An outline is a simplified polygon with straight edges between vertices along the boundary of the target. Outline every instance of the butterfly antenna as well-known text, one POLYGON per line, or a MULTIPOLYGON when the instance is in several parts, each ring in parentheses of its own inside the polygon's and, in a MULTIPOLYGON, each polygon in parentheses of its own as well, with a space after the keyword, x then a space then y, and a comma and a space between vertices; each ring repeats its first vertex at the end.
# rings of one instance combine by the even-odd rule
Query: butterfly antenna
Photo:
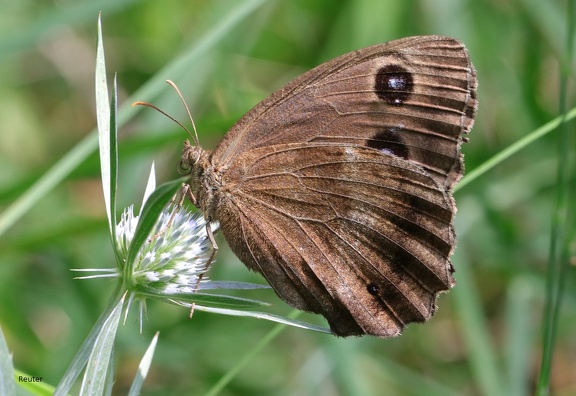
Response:
POLYGON ((196 146, 200 146, 196 127, 192 116, 188 106, 183 96, 178 88, 174 82, 170 80, 166 80, 166 82, 174 88, 181 100, 186 110, 192 125, 194 133, 194 135, 191 134, 196 144, 196 146))
POLYGON ((195 124, 192 117, 189 109, 182 95, 179 90, 173 82, 167 79, 167 83, 171 85, 176 91, 182 101, 183 102, 192 124, 194 133, 191 132, 187 127, 170 115, 161 109, 151 103, 139 101, 132 103, 132 106, 137 106, 137 105, 149 107, 159 112, 174 122, 186 131, 191 137, 194 141, 196 146, 199 146, 199 141, 197 132, 195 124))

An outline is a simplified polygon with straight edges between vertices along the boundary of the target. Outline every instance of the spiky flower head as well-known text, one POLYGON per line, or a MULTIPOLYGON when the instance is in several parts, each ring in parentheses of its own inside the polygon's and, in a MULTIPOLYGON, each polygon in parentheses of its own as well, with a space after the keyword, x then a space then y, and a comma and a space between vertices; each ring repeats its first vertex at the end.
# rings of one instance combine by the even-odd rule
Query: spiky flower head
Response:
MULTIPOLYGON (((182 208, 171 204, 167 209, 163 210, 150 235, 139 251, 134 262, 131 266, 130 279, 125 279, 126 283, 132 286, 133 290, 158 295, 188 294, 197 291, 202 283, 207 281, 205 274, 209 266, 208 261, 212 252, 212 247, 206 231, 206 222, 201 215, 191 213, 182 208)), ((136 230, 140 216, 134 216, 133 205, 124 210, 116 229, 117 243, 123 260, 127 260, 128 251, 136 230)))

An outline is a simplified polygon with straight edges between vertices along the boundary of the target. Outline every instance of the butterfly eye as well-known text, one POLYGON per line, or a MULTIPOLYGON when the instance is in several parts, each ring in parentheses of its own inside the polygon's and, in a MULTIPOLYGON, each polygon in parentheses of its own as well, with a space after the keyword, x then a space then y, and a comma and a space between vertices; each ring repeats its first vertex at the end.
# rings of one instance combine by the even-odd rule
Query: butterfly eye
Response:
POLYGON ((396 105, 400 105, 408 99, 414 88, 414 84, 412 75, 408 70, 401 66, 396 64, 390 64, 379 69, 375 77, 375 84, 374 88, 377 96, 382 100, 390 104, 396 105))
POLYGON ((182 160, 178 163, 177 169, 179 173, 183 175, 187 175, 191 173, 191 168, 190 164, 182 160))

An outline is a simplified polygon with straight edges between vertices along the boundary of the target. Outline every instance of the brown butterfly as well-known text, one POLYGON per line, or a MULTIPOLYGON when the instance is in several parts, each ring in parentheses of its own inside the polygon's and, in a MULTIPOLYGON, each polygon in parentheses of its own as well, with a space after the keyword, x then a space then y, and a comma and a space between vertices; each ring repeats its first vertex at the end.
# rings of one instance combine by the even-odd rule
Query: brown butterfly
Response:
POLYGON ((203 213, 208 223, 217 221, 231 249, 245 265, 263 275, 280 297, 293 307, 323 315, 327 319, 334 334, 344 336, 368 334, 383 337, 397 336, 408 322, 425 322, 434 313, 437 294, 454 286, 453 269, 449 259, 456 243, 453 220, 456 210, 451 190, 464 171, 460 147, 473 124, 476 108, 476 74, 464 45, 451 37, 419 36, 394 41, 351 52, 321 65, 300 76, 257 105, 234 125, 214 151, 206 151, 196 144, 185 143, 181 166, 191 172, 190 186, 195 204, 203 213))

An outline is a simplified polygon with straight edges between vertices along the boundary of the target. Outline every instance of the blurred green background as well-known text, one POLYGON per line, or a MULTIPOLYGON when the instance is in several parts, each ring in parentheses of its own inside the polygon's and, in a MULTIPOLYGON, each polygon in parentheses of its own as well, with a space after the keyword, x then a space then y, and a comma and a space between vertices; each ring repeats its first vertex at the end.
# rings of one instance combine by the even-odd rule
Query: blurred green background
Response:
MULTIPOLYGON (((163 79, 176 81, 190 105, 204 148, 213 148, 232 124, 246 111, 297 75, 333 57, 369 45, 411 35, 434 34, 455 36, 466 43, 478 72, 480 106, 475 127, 464 150, 468 171, 559 114, 559 60, 565 50, 566 2, 537 0, 435 1, 308 0, 248 1, 225 0, 107 1, 2 1, 0 8, 0 225, 0 322, 18 369, 56 385, 101 311, 113 287, 107 280, 73 280, 72 268, 110 267, 115 264, 107 230, 96 151, 63 170, 64 178, 12 224, 5 214, 21 203, 25 192, 95 128, 94 73, 97 15, 101 9, 108 73, 117 72, 121 107, 135 100, 150 101, 187 123, 183 107, 163 79), (180 60, 184 62, 184 74, 177 71, 180 60)), ((411 325, 400 338, 384 340, 372 338, 342 339, 287 327, 226 386, 221 395, 522 395, 532 393, 540 365, 543 306, 557 157, 555 135, 542 138, 457 192, 459 245, 453 259, 458 283, 452 292, 440 297, 437 315, 425 325, 411 325)), ((160 330, 160 339, 144 395, 204 394, 251 350, 275 325, 267 321, 226 317, 198 312, 189 321, 185 310, 152 301, 148 307, 148 319, 140 336, 134 314, 120 330, 117 342, 115 394, 125 394, 153 332, 160 330)), ((120 132, 119 208, 140 202, 152 160, 157 165, 159 183, 175 178, 185 132, 151 109, 122 109, 126 122, 120 132)), ((576 296, 572 277, 563 305, 552 382, 555 395, 576 395, 576 296)), ((210 278, 262 282, 223 247, 210 278)), ((292 311, 270 291, 253 291, 241 295, 272 301, 271 311, 285 314, 292 311)), ((305 315, 306 320, 322 323, 319 318, 305 315)))

